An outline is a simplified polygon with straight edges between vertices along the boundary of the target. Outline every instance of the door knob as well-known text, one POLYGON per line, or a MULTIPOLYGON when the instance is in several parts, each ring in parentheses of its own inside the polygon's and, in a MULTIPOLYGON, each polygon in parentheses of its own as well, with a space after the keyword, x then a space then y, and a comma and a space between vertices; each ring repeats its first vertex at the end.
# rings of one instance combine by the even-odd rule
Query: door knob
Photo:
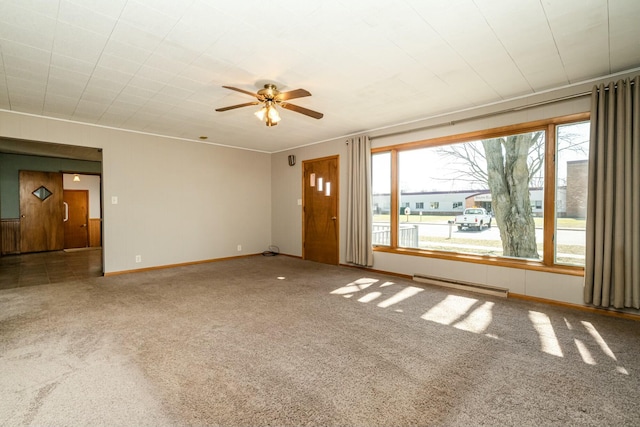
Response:
POLYGON ((336 219, 337 221, 337 217, 333 216, 335 217, 330 218, 335 221, 336 219))

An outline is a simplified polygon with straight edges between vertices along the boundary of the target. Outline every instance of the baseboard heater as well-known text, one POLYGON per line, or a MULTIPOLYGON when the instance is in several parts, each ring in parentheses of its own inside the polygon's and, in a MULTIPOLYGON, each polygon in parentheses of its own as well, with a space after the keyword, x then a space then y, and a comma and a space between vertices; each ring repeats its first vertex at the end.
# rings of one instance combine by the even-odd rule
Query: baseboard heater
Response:
POLYGON ((461 281, 430 276, 419 274, 413 274, 413 280, 418 282, 440 286, 487 294, 502 297, 508 297, 508 289, 461 281))

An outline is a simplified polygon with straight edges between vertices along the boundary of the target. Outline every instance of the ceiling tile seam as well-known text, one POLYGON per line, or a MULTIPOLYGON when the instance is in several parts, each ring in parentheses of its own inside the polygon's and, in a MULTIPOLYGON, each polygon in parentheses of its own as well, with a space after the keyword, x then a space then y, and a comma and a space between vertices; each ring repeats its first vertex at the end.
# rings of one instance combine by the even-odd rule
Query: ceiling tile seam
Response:
MULTIPOLYGON (((164 117, 169 116, 174 111, 180 111, 181 105, 175 104, 170 106, 168 110, 157 115, 160 119, 164 117)), ((180 99, 181 103, 185 100, 190 98, 195 92, 193 92, 185 98, 179 98, 175 97, 176 99, 180 99)), ((151 99, 145 103, 135 112, 139 111, 149 104, 153 100, 151 99)), ((144 126, 143 131, 150 127, 154 125, 154 123, 149 123, 144 126)), ((158 93, 165 88, 171 86, 166 82, 162 87, 158 92, 158 93)), ((188 65, 191 65, 197 60, 195 59, 188 63, 188 65)))
MULTIPOLYGON (((411 3, 407 2, 405 4, 414 11, 415 14, 420 17, 424 24, 431 28, 433 31, 437 33, 435 30, 414 7, 411 3)), ((437 78, 444 86, 451 87, 440 75, 434 72, 430 67, 426 66, 435 78, 437 78)), ((424 65, 422 61, 416 58, 394 42, 390 40, 393 44, 397 46, 410 57, 419 63, 424 65)), ((441 39, 443 38, 438 34, 441 39)))
MULTIPOLYGON (((388 39, 389 41, 390 42, 403 52, 410 58, 414 60, 416 63, 424 66, 422 61, 407 51, 401 46, 394 41, 395 40, 388 39)), ((440 81, 443 85, 448 86, 450 85, 447 82, 443 80, 441 76, 433 72, 433 70, 429 70, 435 78, 440 81)), ((429 68, 428 65, 427 68, 429 68)))
MULTIPOLYGON (((503 100, 504 99, 484 78, 452 45, 422 16, 422 14, 410 5, 415 12, 423 21, 427 25, 432 29, 434 33, 438 35, 444 44, 450 48, 452 52, 454 52, 476 75, 495 95, 499 99, 503 100)), ((442 79, 438 74, 434 73, 438 78, 442 79)), ((452 86, 447 83, 450 88, 452 86)), ((474 6, 477 8, 474 2, 474 6)))
POLYGON ((504 44, 502 40, 496 33, 494 29, 482 11, 477 4, 477 0, 473 0, 475 5, 483 19, 486 23, 488 27, 494 35, 499 44, 502 46, 505 52, 512 62, 520 74, 524 81, 526 81, 529 88, 531 92, 535 92, 533 87, 523 72, 520 67, 504 44))
POLYGON ((540 5, 544 14, 546 22, 548 27, 559 59, 565 76, 565 80, 570 83, 572 83, 568 75, 564 61, 560 52, 558 44, 552 27, 546 10, 544 4, 542 0, 540 0, 540 5))
MULTIPOLYGON (((42 118, 46 120, 50 120, 74 124, 76 125, 94 127, 122 132, 175 140, 216 146, 244 151, 256 152, 266 154, 274 154, 268 151, 235 146, 225 144, 179 137, 129 129, 121 128, 93 123, 83 122, 75 120, 53 117, 30 113, 4 109, 0 107, 0 113, 6 113, 32 117, 42 118)), ((44 143, 48 141, 40 141, 44 143)))
POLYGON ((11 102, 11 98, 9 94, 9 83, 7 77, 3 52, 2 46, 0 43, 0 63, 2 67, 3 76, 4 82, 7 92, 7 99, 9 104, 9 108, 11 111, 12 107, 11 102))
POLYGON ((76 113, 84 95, 91 80, 97 68, 101 58, 104 54, 105 49, 119 21, 126 6, 126 2, 120 11, 120 13, 115 21, 110 33, 105 42, 103 46, 100 54, 96 61, 89 78, 85 84, 81 94, 79 97, 71 117, 73 117, 76 113))
MULTIPOLYGON (((142 67, 148 62, 148 57, 147 60, 139 66, 136 72, 131 76, 127 82, 117 94, 110 103, 96 120, 96 123, 103 119, 103 117, 129 84, 136 76, 142 67)), ((101 54, 97 60, 92 72, 90 76, 93 76, 93 74, 96 70, 104 53, 106 46, 111 39, 114 30, 120 20, 120 18, 126 7, 126 2, 122 8, 118 17, 115 21, 116 23, 112 29, 110 34, 105 45, 102 50, 101 54)), ((85 86, 74 111, 72 114, 72 118, 76 113, 78 107, 91 80, 91 77, 90 78, 85 86)), ((136 114, 147 105, 149 104, 150 100, 145 103, 139 106, 132 115, 133 116, 136 114)), ((182 16, 178 19, 177 19, 173 26, 167 33, 168 36, 182 18, 182 16)), ((156 52, 161 43, 160 43, 153 52, 154 53, 156 52)), ((163 88, 168 86, 165 82, 163 88)), ((165 36, 162 41, 166 41, 166 36, 165 36)), ((160 13, 164 14, 163 12, 157 11, 160 13)))
MULTIPOLYGON (((149 59, 158 49, 176 27, 183 18, 188 10, 187 8, 183 13, 175 22, 171 29, 167 33, 162 40, 156 47, 152 53, 138 68, 136 72, 123 87, 98 119, 97 123, 102 119, 109 109, 122 93, 128 85, 136 76, 137 72, 148 63, 149 59)), ((134 116, 146 106, 148 105, 151 100, 150 98, 147 102, 139 106, 135 111, 125 122, 126 123, 130 118, 134 116)), ((162 87, 158 92, 170 85, 164 83, 162 87)), ((148 128, 151 124, 151 122, 143 127, 143 130, 148 128)), ((192 65, 196 60, 196 58, 188 63, 188 65, 192 65)), ((194 3, 190 4, 189 9, 194 8, 194 3)), ((174 106, 168 111, 170 111, 178 107, 174 106)), ((124 6, 120 14, 121 15, 125 8, 124 6)), ((97 60, 96 64, 98 64, 100 59, 97 60)), ((163 14, 163 12, 153 9, 163 14)), ((106 41, 108 42, 111 37, 106 41)), ((117 21, 119 21, 120 16, 117 21)), ((166 113, 162 115, 168 114, 166 113)))
POLYGON ((49 65, 47 71, 47 77, 45 87, 45 92, 42 101, 42 106, 41 110, 42 114, 44 114, 47 98, 49 90, 49 84, 51 73, 53 58, 54 49, 55 41, 55 34, 57 33, 58 25, 59 19, 58 21, 60 10, 60 0, 57 6, 56 14, 56 18, 54 28, 54 37, 52 37, 49 55, 49 65))

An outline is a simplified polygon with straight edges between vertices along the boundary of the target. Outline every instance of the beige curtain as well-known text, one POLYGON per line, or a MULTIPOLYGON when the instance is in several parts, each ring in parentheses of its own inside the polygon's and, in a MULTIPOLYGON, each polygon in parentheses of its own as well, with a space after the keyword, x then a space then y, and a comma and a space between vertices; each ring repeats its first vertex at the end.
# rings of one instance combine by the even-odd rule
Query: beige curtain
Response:
POLYGON ((586 303, 601 307, 630 308, 640 309, 640 76, 593 88, 591 112, 591 144, 589 160, 589 195, 587 213, 587 233, 584 299, 586 303))
POLYGON ((367 135, 348 139, 348 183, 347 206, 347 227, 346 262, 362 266, 373 266, 372 238, 371 236, 372 230, 371 173, 371 156, 370 141, 367 135))

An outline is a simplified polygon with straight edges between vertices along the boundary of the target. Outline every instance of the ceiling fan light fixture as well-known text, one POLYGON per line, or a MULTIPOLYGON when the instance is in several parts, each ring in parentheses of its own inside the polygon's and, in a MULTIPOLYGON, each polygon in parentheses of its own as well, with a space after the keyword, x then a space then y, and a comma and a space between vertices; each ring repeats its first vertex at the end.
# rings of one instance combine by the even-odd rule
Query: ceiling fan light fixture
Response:
POLYGON ((269 127, 276 125, 281 119, 280 115, 275 106, 275 104, 271 101, 267 101, 261 109, 254 113, 256 117, 260 120, 265 122, 265 124, 269 127))
POLYGON ((261 121, 264 121, 267 116, 267 108, 268 107, 264 106, 262 108, 254 113, 257 118, 261 121))
POLYGON ((271 121, 275 123, 280 122, 281 118, 277 110, 274 105, 272 105, 267 108, 267 114, 270 120, 271 121))

